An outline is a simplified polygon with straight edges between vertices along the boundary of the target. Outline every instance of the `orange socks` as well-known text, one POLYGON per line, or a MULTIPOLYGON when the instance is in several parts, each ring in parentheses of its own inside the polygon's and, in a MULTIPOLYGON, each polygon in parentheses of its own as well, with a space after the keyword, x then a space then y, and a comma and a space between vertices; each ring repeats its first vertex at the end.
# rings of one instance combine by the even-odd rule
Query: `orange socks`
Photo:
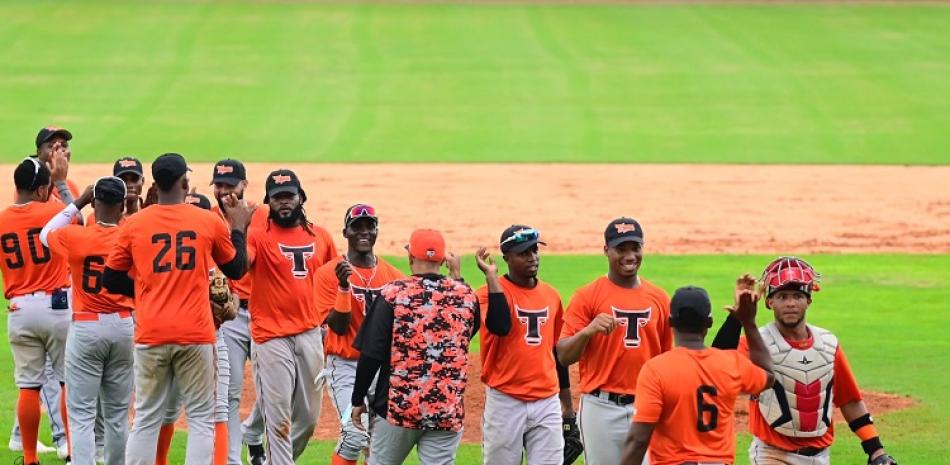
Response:
POLYGON ((71 457, 71 439, 68 420, 67 407, 67 399, 66 401, 67 394, 65 385, 61 385, 61 398, 60 396, 61 419, 65 432, 68 453, 71 457))
POLYGON ((160 429, 156 453, 156 465, 168 465, 168 455, 174 433, 174 423, 163 424, 160 429))
POLYGON ((23 449, 24 463, 29 464, 38 462, 36 447, 40 420, 40 393, 39 389, 21 389, 19 391, 19 396, 17 404, 17 414, 20 426, 23 449))
POLYGON ((228 429, 227 422, 216 422, 214 426, 214 442, 213 465, 227 465, 228 453, 228 429))
POLYGON ((357 460, 348 460, 340 456, 335 452, 332 457, 331 465, 357 465, 357 460))

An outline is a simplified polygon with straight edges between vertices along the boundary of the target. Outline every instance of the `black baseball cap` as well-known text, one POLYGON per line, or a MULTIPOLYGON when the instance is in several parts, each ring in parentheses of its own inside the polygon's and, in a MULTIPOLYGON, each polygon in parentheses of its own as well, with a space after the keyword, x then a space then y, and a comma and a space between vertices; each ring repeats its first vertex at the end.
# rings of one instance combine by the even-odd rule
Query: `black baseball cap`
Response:
POLYGON ((127 188, 124 182, 120 178, 113 176, 108 176, 98 179, 95 184, 93 191, 94 199, 100 200, 108 204, 115 205, 124 201, 127 192, 127 188))
POLYGON ((211 210, 211 204, 210 199, 206 196, 202 194, 198 193, 189 193, 185 195, 184 203, 193 205, 200 208, 207 210, 211 210))
POLYGON ((161 155, 152 163, 151 168, 152 176, 156 183, 160 185, 164 183, 169 183, 173 182, 190 170, 183 156, 177 153, 166 153, 161 155))
POLYGON ((232 159, 224 159, 216 163, 214 167, 213 176, 211 183, 223 183, 232 186, 236 186, 242 181, 246 180, 246 170, 244 166, 240 161, 232 159))
POLYGON ((302 201, 306 201, 306 195, 301 186, 299 179, 295 173, 288 169, 281 169, 271 172, 268 176, 265 183, 265 196, 263 202, 268 203, 271 195, 275 195, 279 193, 291 193, 300 195, 302 201))
POLYGON ((72 134, 68 130, 54 126, 48 126, 41 129, 36 136, 36 147, 39 148, 44 143, 56 136, 62 136, 67 141, 72 139, 72 134))
POLYGON ((19 190, 33 191, 38 187, 50 183, 51 173, 44 163, 40 162, 37 157, 27 157, 15 168, 14 175, 15 186, 19 190))
POLYGON ((506 254, 510 252, 517 253, 521 253, 538 244, 547 245, 545 242, 540 240, 540 232, 536 229, 526 225, 513 225, 505 229, 501 235, 500 240, 500 248, 502 253, 506 254))
POLYGON ((113 170, 113 176, 120 176, 127 173, 134 173, 141 177, 144 177, 144 170, 141 161, 134 157, 130 156, 126 156, 119 159, 114 163, 113 170))
POLYGON ((604 233, 605 241, 607 247, 615 247, 622 243, 629 241, 633 241, 643 244, 643 233, 641 225, 637 221, 632 218, 626 217, 622 217, 613 220, 608 225, 604 233))
POLYGON ((670 319, 678 326, 697 328, 705 328, 711 313, 711 302, 706 290, 700 287, 694 286, 685 286, 676 290, 670 302, 670 319))

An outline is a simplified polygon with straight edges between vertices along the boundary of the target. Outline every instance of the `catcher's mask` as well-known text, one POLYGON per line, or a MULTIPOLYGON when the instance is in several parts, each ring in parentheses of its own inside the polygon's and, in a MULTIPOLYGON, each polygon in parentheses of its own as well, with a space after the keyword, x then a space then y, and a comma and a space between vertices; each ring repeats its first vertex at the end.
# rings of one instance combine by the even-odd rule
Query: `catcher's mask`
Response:
POLYGON ((797 290, 807 295, 810 300, 812 291, 820 291, 819 283, 821 276, 812 266, 802 259, 792 256, 782 256, 772 261, 763 272, 760 280, 766 299, 770 298, 774 293, 780 290, 797 290))

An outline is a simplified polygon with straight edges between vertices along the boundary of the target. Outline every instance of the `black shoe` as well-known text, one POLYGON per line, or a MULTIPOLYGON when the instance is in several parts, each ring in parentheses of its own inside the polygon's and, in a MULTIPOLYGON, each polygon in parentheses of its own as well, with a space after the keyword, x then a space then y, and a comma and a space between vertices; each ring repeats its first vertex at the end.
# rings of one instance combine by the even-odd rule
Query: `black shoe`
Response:
POLYGON ((263 445, 252 445, 248 444, 248 457, 250 465, 262 465, 266 464, 265 452, 263 445))

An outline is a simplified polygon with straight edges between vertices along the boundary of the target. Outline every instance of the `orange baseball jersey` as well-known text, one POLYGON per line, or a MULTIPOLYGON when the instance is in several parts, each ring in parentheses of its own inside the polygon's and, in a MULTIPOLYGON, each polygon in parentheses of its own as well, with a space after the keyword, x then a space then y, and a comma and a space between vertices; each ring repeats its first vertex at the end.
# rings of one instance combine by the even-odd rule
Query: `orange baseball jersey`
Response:
MULTIPOLYGON (((352 345, 358 331, 364 320, 367 306, 380 295, 381 288, 390 282, 406 277, 402 272, 381 258, 377 258, 377 265, 375 273, 370 269, 353 266, 354 273, 349 276, 351 295, 351 312, 350 325, 346 334, 341 336, 329 329, 326 334, 324 344, 326 354, 353 360, 358 359, 360 354, 352 345)), ((316 271, 316 290, 315 297, 319 323, 323 324, 335 302, 339 283, 334 270, 342 257, 336 257, 323 265, 316 271)))
POLYGON ((0 262, 4 286, 4 294, 7 299, 39 291, 52 291, 69 286, 69 276, 66 262, 61 256, 55 255, 39 240, 40 232, 47 222, 63 209, 64 205, 56 199, 46 202, 31 202, 20 205, 11 205, 0 213, 0 244, 4 258, 0 262))
POLYGON ((678 465, 685 462, 733 463, 735 456, 735 444, 733 412, 736 397, 741 393, 756 394, 767 388, 768 374, 736 351, 708 348, 697 350, 677 347, 646 362, 639 374, 636 391, 634 422, 654 423, 655 427, 649 446, 650 463, 654 465, 678 465))
POLYGON ((665 291, 643 278, 638 288, 630 289, 619 287, 604 276, 579 289, 572 299, 565 313, 561 339, 572 336, 584 328, 599 314, 613 315, 618 321, 618 327, 609 334, 600 333, 591 338, 579 361, 581 392, 586 393, 601 390, 612 393, 630 395, 635 394, 637 375, 645 362, 672 347, 672 334, 669 324, 670 300, 665 291))
MULTIPOLYGON (((816 437, 804 437, 798 438, 782 435, 770 427, 769 423, 763 416, 759 409, 757 402, 754 398, 750 400, 749 411, 749 427, 751 433, 765 442, 775 447, 786 450, 795 450, 808 447, 824 448, 832 446, 834 435, 834 428, 833 421, 824 435, 816 437)), ((862 396, 851 368, 842 348, 839 343, 836 350, 833 371, 833 405, 838 408, 849 403, 862 400, 862 396)), ((813 338, 802 341, 786 340, 791 346, 797 349, 809 349, 813 344, 813 338)), ((748 343, 744 335, 740 340, 738 351, 747 357, 749 353, 748 343)))
POLYGON ((486 285, 476 291, 480 303, 482 323, 480 330, 482 374, 481 379, 485 384, 515 398, 525 401, 533 401, 550 397, 558 393, 559 387, 553 350, 562 328, 563 318, 563 308, 559 294, 553 287, 539 280, 535 288, 522 288, 504 276, 499 279, 511 313, 511 330, 507 336, 494 335, 486 329, 489 290, 486 285))
POLYGON ((69 225, 49 233, 47 240, 50 250, 55 254, 63 256, 67 261, 72 279, 73 301, 73 311, 81 312, 110 313, 124 310, 129 311, 133 310, 133 302, 131 298, 122 295, 109 293, 102 286, 102 278, 105 262, 118 236, 119 229, 115 227, 106 227, 93 223, 85 227, 77 225, 69 225))
MULTIPOLYGON (((249 299, 251 287, 251 274, 248 272, 245 276, 238 280, 229 280, 229 284, 233 292, 238 295, 239 299, 249 299)), ((253 214, 248 230, 248 235, 253 228, 260 228, 266 226, 268 219, 269 209, 267 205, 262 205, 257 207, 253 214)), ((212 208, 212 211, 227 222, 217 205, 212 208)), ((248 206, 254 206, 254 202, 248 202, 248 206)))
POLYGON ((208 271, 217 264, 224 264, 234 259, 236 252, 230 238, 230 231, 217 215, 182 203, 174 205, 153 205, 126 219, 120 227, 118 237, 106 262, 106 267, 135 275, 136 343, 154 346, 162 344, 209 344, 215 342, 215 330, 212 316, 209 310, 208 271))
POLYGON ((315 300, 316 272, 319 267, 338 255, 329 234, 324 228, 312 225, 313 236, 301 227, 281 228, 270 222, 265 227, 252 229, 248 239, 248 254, 251 261, 252 286, 249 305, 251 314, 250 331, 255 342, 262 343, 271 339, 299 334, 321 325, 315 300))

